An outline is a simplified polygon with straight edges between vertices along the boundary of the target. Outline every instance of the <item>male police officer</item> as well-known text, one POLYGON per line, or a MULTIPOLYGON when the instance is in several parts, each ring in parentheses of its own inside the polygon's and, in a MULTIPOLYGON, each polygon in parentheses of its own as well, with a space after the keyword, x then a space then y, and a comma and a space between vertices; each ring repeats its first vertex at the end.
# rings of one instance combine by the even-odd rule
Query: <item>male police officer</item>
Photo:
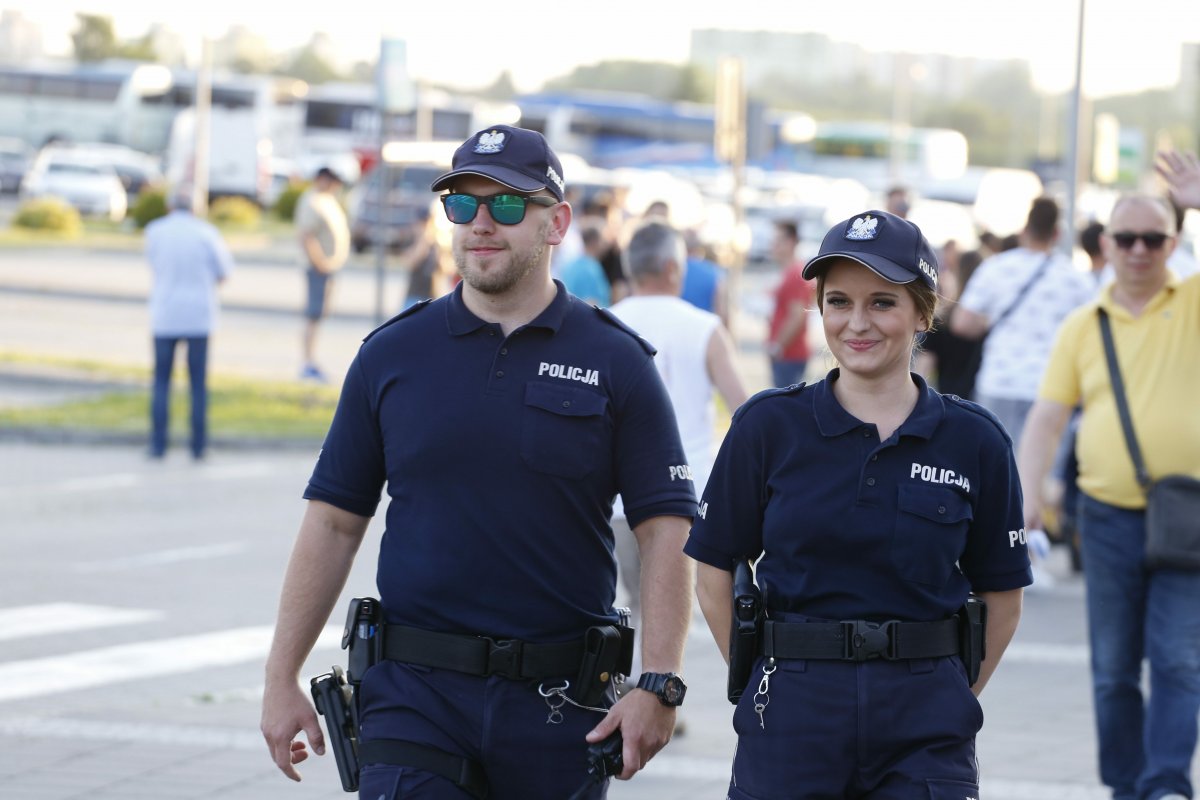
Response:
MULTIPOLYGON (((318 754, 325 748, 317 717, 297 683, 299 671, 337 599, 386 481, 389 500, 377 578, 388 634, 384 660, 367 670, 358 693, 362 741, 410 742, 483 770, 493 800, 569 797, 586 778, 586 746, 621 731, 625 780, 642 767, 670 738, 682 683, 677 677, 691 606, 689 567, 680 551, 697 504, 670 403, 647 345, 606 312, 584 305, 550 277, 550 247, 559 243, 571 222, 560 163, 540 133, 498 125, 473 135, 456 153, 450 171, 433 182, 454 227, 453 250, 463 281, 451 295, 409 309, 367 337, 348 373, 339 407, 305 494, 309 504, 287 572, 265 688, 262 730, 278 767, 292 779, 307 753, 295 736, 302 729, 318 754), (643 680, 606 713, 580 708, 572 689, 592 631, 616 622, 613 540, 608 521, 615 494, 620 491, 643 558, 643 680)), ((367 757, 360 778, 361 797, 471 798, 421 759, 380 763, 367 757)), ((590 705, 611 703, 611 688, 590 705)))

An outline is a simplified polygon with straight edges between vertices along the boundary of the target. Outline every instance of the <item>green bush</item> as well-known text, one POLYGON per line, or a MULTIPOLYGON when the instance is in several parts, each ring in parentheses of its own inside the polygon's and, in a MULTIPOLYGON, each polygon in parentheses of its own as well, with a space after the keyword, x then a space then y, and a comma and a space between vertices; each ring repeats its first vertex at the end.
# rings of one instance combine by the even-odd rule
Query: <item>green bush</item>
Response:
POLYGON ((249 199, 241 197, 228 196, 216 198, 210 206, 208 217, 216 225, 228 228, 251 229, 257 228, 261 222, 261 209, 249 199))
POLYGON ((273 208, 274 212, 279 219, 288 222, 294 221, 295 211, 298 199, 305 190, 311 185, 310 181, 297 182, 293 181, 280 194, 273 208))
POLYGON ((65 238, 78 237, 82 232, 82 222, 78 211, 61 199, 54 197, 43 197, 24 202, 18 209, 12 221, 14 227, 57 234, 65 238))
POLYGON ((168 211, 165 191, 161 188, 146 187, 140 191, 129 213, 139 229, 143 229, 152 221, 166 215, 168 211))

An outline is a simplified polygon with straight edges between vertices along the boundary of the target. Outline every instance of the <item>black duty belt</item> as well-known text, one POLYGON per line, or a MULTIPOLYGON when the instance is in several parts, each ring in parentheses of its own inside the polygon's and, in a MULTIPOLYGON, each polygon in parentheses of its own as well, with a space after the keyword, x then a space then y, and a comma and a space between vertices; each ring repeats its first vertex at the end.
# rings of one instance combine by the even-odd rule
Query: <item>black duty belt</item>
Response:
POLYGON ((583 639, 551 644, 526 643, 518 640, 434 632, 398 625, 386 625, 385 629, 383 658, 435 668, 447 669, 479 676, 499 675, 511 679, 540 679, 565 676, 573 677, 578 673, 584 654, 585 644, 583 639))
POLYGON ((959 619, 953 618, 931 622, 904 622, 900 621, 870 622, 861 620, 823 623, 788 623, 764 620, 760 649, 762 655, 774 658, 858 661, 874 659, 895 660, 942 657, 960 654, 959 619))

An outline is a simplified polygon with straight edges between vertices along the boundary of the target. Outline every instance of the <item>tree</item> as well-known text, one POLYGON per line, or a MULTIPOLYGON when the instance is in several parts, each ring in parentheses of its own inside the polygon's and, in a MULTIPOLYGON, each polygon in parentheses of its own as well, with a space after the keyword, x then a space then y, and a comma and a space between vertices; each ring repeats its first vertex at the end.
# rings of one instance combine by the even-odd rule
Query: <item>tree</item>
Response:
POLYGON ((117 43, 112 18, 106 16, 77 13, 78 26, 71 34, 76 61, 83 63, 96 62, 117 55, 117 43))
POLYGON ((284 65, 279 71, 283 74, 306 81, 311 84, 318 84, 340 79, 342 75, 332 66, 311 46, 307 46, 297 51, 291 60, 284 65))
POLYGON ((157 53, 154 47, 153 38, 149 33, 139 39, 129 40, 119 43, 116 47, 115 55, 121 58, 131 60, 153 62, 158 60, 157 53))
POLYGON ((544 88, 549 91, 565 91, 581 89, 636 93, 662 100, 712 102, 712 78, 702 74, 698 67, 664 63, 627 60, 613 60, 577 67, 568 75, 548 81, 544 88))
POLYGON ((491 99, 500 100, 509 100, 518 94, 510 71, 504 70, 496 79, 493 83, 482 91, 483 96, 491 99))

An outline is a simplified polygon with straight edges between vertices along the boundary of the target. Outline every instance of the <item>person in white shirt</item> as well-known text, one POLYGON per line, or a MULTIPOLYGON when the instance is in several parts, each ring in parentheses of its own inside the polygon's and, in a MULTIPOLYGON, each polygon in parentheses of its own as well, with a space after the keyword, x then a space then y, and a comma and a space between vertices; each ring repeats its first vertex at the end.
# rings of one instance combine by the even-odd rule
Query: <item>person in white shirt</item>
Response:
POLYGON ((990 256, 977 269, 950 317, 950 330, 961 338, 986 339, 973 399, 991 410, 1000 420, 1013 440, 1019 442, 1025 419, 1037 395, 1037 389, 1049 357, 1049 351, 1061 322, 1073 309, 1091 300, 1096 291, 1094 282, 1075 268, 1068 257, 1057 251, 1059 208, 1054 200, 1044 196, 1033 201, 1019 247, 990 256))
MULTIPOLYGON (((702 494, 715 457, 714 429, 716 422, 715 388, 731 413, 749 397, 735 368, 733 339, 716 314, 697 308, 680 298, 686 267, 686 249, 683 236, 664 221, 651 219, 636 230, 623 253, 626 273, 632 288, 631 294, 611 307, 611 312, 656 348, 655 362, 673 404, 681 438, 691 468, 697 496, 702 494)), ((619 496, 615 504, 612 522, 621 577, 637 617, 640 577, 637 542, 630 531, 619 496)))
POLYGON ((167 447, 170 382, 176 350, 181 342, 186 343, 191 403, 191 453, 196 460, 204 458, 207 447, 207 373, 209 337, 215 326, 219 311, 217 288, 233 270, 233 260, 216 227, 192 214, 190 192, 182 187, 170 196, 171 210, 169 214, 150 223, 145 229, 145 253, 150 266, 152 280, 149 298, 149 309, 154 348, 154 375, 151 404, 151 431, 149 457, 163 459, 167 447))
POLYGON ((336 194, 343 184, 341 178, 328 167, 322 167, 317 172, 312 185, 297 201, 295 216, 295 227, 306 266, 307 297, 304 312, 305 322, 302 340, 302 360, 301 378, 324 382, 328 380, 315 361, 316 338, 319 324, 326 314, 332 277, 347 261, 350 250, 350 231, 346 216, 336 194))

